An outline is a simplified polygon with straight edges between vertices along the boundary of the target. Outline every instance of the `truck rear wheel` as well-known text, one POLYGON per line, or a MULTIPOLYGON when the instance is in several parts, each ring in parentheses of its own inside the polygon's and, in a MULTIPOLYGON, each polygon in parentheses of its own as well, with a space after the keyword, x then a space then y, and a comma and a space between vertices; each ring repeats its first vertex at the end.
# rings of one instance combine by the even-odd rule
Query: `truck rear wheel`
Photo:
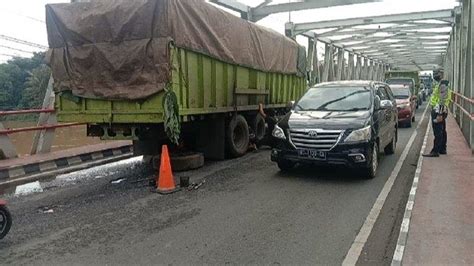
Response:
POLYGON ((245 119, 242 115, 237 115, 232 118, 228 124, 226 132, 226 144, 227 150, 229 154, 232 158, 243 156, 247 151, 249 143, 249 128, 247 123, 245 119))
POLYGON ((265 120, 262 116, 261 114, 257 114, 252 121, 252 128, 255 133, 255 140, 257 143, 259 142, 265 137, 266 133, 266 125, 265 120))

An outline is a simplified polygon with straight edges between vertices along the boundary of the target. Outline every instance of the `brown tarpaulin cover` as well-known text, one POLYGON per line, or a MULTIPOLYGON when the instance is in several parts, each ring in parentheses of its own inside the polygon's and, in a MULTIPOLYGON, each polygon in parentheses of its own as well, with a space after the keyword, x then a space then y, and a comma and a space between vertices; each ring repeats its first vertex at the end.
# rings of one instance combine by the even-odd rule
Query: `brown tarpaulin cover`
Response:
POLYGON ((168 45, 172 41, 176 46, 198 52, 226 62, 268 72, 298 74, 298 45, 294 41, 268 29, 243 20, 200 0, 102 0, 85 3, 46 5, 46 16, 49 46, 48 61, 52 68, 56 91, 71 90, 74 95, 89 98, 120 99, 142 99, 163 90, 171 74, 168 45))

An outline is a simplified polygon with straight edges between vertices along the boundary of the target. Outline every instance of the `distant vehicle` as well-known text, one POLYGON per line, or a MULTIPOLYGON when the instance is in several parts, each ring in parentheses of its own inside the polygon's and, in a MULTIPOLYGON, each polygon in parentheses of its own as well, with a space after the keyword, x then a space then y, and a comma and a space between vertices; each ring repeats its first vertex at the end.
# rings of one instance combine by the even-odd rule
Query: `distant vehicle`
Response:
POLYGON ((390 87, 393 93, 394 97, 396 101, 398 112, 398 121, 399 125, 403 124, 411 128, 413 122, 415 122, 416 101, 416 97, 411 94, 410 88, 406 85, 391 85, 390 87))
POLYGON ((0 199, 0 239, 3 239, 8 233, 11 227, 12 222, 12 218, 10 213, 7 207, 6 206, 6 201, 0 199))
POLYGON ((422 98, 420 90, 416 89, 416 84, 414 79, 409 77, 397 77, 395 78, 390 78, 386 80, 386 83, 390 85, 407 85, 412 93, 416 98, 416 108, 418 108, 422 103, 422 98))
POLYGON ((420 75, 419 78, 420 78, 420 82, 423 83, 427 91, 427 93, 429 96, 432 92, 433 87, 433 79, 431 75, 420 75))
POLYGON ((422 104, 423 100, 423 94, 421 90, 421 86, 420 82, 419 73, 418 71, 406 71, 396 70, 394 71, 389 71, 385 73, 385 78, 386 80, 396 78, 409 78, 413 79, 414 83, 414 85, 412 89, 412 94, 417 96, 417 101, 418 105, 417 107, 422 104))
POLYGON ((276 125, 272 133, 275 140, 275 145, 272 150, 271 158, 283 172, 292 168, 298 163, 305 164, 341 165, 362 170, 366 173, 367 178, 374 178, 378 167, 378 157, 380 150, 384 150, 386 154, 393 154, 396 146, 398 125, 396 103, 389 86, 385 83, 372 81, 339 81, 319 84, 309 89, 286 116, 276 125))

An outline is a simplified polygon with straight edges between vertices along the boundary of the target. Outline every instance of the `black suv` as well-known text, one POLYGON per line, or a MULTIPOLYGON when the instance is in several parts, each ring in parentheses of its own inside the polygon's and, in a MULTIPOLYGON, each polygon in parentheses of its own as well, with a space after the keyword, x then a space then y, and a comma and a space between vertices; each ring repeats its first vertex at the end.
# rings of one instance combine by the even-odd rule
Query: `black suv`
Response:
POLYGON ((375 177, 378 166, 378 156, 382 147, 386 154, 393 154, 397 140, 398 118, 396 104, 392 92, 386 83, 371 81, 339 81, 319 84, 309 89, 286 116, 276 125, 272 133, 275 144, 271 153, 271 160, 277 163, 282 171, 291 169, 298 163, 326 164, 341 165, 362 169, 366 172, 369 179, 375 177))

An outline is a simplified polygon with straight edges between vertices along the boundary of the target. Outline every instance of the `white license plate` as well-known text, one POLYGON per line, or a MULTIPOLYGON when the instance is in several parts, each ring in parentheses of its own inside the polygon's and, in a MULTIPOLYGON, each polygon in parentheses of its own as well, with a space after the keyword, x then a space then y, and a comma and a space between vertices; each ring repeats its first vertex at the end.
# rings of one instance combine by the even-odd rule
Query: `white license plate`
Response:
POLYGON ((326 158, 326 152, 322 151, 307 149, 300 149, 299 151, 298 149, 298 154, 300 157, 312 159, 317 160, 325 160, 326 158))

